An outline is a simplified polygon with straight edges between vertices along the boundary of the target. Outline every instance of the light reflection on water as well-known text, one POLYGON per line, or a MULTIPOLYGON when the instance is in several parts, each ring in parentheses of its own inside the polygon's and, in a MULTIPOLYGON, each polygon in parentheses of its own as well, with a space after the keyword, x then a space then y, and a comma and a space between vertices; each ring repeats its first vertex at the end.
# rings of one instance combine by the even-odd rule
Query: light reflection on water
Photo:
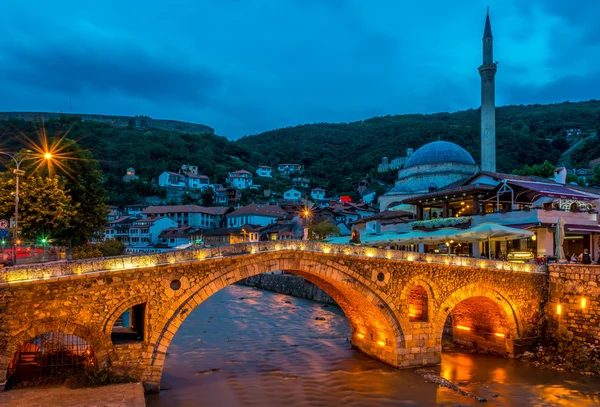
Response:
MULTIPOLYGON (((321 304, 241 286, 230 286, 214 295, 192 312, 179 330, 169 349, 162 381, 171 386, 171 390, 147 397, 148 407, 162 407, 313 406, 474 406, 483 404, 427 382, 411 370, 395 370, 350 349, 349 342, 350 328, 342 312, 336 307, 323 308, 321 304), (325 317, 324 321, 315 320, 316 317, 325 317)), ((460 353, 445 353, 441 365, 430 369, 477 395, 488 398, 487 406, 600 406, 600 383, 594 378, 538 370, 519 362, 489 356, 460 353)))

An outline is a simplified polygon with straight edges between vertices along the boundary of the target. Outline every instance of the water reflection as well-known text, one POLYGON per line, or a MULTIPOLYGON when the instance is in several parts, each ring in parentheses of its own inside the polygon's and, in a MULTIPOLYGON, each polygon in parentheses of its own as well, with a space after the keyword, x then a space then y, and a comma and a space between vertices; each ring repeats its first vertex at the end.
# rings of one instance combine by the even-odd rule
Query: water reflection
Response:
MULTIPOLYGON (((162 380, 171 386, 171 390, 147 397, 148 406, 184 407, 209 406, 229 407, 244 406, 362 406, 473 406, 482 404, 425 381, 411 370, 398 371, 351 350, 348 342, 350 326, 338 307, 329 307, 303 300, 240 286, 231 286, 216 294, 192 312, 175 337, 170 347, 162 380)), ((567 375, 537 370, 518 362, 488 356, 449 352, 444 355, 442 365, 431 369, 475 394, 488 398, 490 406, 600 406, 600 385, 596 380, 576 375, 567 375)))

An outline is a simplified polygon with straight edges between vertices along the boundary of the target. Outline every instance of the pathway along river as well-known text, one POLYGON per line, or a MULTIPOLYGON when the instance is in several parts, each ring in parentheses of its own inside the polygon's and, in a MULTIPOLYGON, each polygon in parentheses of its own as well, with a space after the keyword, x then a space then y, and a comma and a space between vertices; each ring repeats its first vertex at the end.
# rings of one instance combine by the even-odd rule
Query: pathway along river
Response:
POLYGON ((448 389, 426 381, 413 370, 395 370, 356 351, 351 350, 347 339, 351 333, 348 322, 339 308, 260 290, 241 286, 230 286, 217 293, 195 309, 180 328, 168 350, 163 376, 163 385, 170 385, 170 390, 147 396, 147 406, 152 407, 319 406, 469 406, 473 405, 504 406, 600 406, 600 379, 591 377, 539 370, 521 362, 489 356, 455 352, 444 353, 441 366, 431 368, 436 373, 478 396, 488 398, 488 403, 482 403, 448 389))

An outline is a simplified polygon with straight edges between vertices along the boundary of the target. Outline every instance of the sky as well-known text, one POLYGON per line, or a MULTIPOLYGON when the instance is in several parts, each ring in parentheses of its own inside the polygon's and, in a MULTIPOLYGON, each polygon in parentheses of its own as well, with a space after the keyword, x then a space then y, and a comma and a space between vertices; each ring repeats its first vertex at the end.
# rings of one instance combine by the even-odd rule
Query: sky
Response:
POLYGON ((496 105, 581 101, 600 98, 600 0, 437 0, 421 1, 373 0, 1 0, 0 13, 0 111, 32 111, 135 115, 200 123, 212 126, 217 134, 233 139, 282 127, 321 122, 349 122, 391 114, 451 112, 480 106, 480 81, 477 67, 481 64, 482 42, 486 8, 489 4, 494 42, 494 59, 498 61, 496 81, 496 105))

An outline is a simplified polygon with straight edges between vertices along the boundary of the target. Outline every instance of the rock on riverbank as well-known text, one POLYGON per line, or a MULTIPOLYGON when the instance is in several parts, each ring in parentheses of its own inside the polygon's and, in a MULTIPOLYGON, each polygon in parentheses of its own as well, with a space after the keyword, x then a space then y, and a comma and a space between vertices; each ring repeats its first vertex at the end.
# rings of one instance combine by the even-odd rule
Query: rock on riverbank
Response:
POLYGON ((287 274, 262 274, 254 276, 239 281, 239 284, 262 289, 270 291, 327 304, 333 305, 337 303, 326 293, 318 287, 298 276, 287 274))

